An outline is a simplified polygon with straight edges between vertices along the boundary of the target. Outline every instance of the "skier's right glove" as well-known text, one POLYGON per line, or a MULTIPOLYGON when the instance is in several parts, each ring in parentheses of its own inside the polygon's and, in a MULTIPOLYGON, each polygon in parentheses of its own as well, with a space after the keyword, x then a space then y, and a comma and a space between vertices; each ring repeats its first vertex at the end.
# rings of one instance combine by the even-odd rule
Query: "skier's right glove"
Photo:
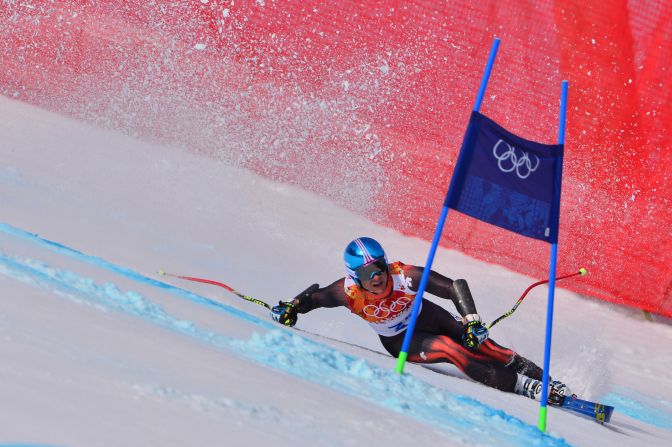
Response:
POLYGON ((278 305, 273 307, 271 310, 271 315, 274 320, 281 324, 292 327, 296 324, 298 317, 298 313, 296 305, 290 302, 284 302, 280 301, 278 305))
POLYGON ((480 315, 476 314, 468 314, 463 319, 464 326, 463 327, 462 344, 468 349, 473 350, 477 350, 482 343, 486 341, 489 335, 489 332, 486 326, 482 324, 480 315))

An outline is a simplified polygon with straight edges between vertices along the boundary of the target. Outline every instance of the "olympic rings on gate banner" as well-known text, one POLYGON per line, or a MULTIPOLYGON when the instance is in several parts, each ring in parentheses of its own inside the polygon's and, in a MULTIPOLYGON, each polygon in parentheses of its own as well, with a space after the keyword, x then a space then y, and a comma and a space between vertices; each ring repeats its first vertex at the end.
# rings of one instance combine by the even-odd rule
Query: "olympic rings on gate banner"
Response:
POLYGON ((391 302, 391 305, 389 299, 381 301, 378 305, 370 304, 363 307, 363 312, 366 316, 375 318, 384 319, 388 318, 393 313, 397 314, 405 310, 412 301, 412 299, 406 296, 402 296, 391 302))
POLYGON ((527 153, 521 150, 522 156, 518 155, 516 152, 516 148, 500 139, 493 147, 493 156, 497 159, 499 169, 503 172, 507 173, 515 171, 517 176, 521 179, 525 179, 540 166, 540 160, 536 155, 527 153), (509 148, 502 153, 498 153, 498 148, 501 143, 503 143, 509 148), (533 167, 532 157, 537 160, 533 167))

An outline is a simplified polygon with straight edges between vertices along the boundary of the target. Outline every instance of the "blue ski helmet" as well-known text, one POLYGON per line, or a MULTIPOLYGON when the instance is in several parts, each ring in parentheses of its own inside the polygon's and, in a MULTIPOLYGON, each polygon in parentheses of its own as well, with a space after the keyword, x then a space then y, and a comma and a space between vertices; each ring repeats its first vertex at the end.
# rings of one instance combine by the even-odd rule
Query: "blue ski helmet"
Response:
POLYGON ((387 267, 387 258, 385 252, 380 244, 374 239, 367 237, 361 237, 354 240, 347 245, 344 254, 344 261, 347 273, 350 277, 354 279, 357 284, 362 286, 357 274, 357 269, 382 260, 387 267))

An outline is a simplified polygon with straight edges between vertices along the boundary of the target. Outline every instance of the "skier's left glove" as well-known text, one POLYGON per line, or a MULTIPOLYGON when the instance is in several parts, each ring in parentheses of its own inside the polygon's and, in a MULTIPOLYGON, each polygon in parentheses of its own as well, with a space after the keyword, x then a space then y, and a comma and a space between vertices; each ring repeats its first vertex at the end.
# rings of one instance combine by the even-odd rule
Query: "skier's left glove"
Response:
POLYGON ((463 329, 462 342, 465 347, 471 350, 477 350, 482 343, 486 341, 489 335, 489 332, 487 328, 481 321, 480 315, 476 314, 470 314, 463 317, 463 329))
POLYGON ((271 315, 274 320, 281 324, 292 327, 296 324, 298 317, 298 313, 296 305, 290 302, 284 302, 280 301, 278 305, 273 307, 271 310, 271 315))

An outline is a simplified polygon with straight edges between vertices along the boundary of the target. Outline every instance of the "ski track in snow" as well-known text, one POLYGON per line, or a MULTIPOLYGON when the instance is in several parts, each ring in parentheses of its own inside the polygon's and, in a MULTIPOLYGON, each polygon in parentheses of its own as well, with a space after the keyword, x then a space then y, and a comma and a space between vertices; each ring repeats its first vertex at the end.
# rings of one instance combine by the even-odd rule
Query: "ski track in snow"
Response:
MULTIPOLYGON (((233 339, 222 334, 202 329, 194 323, 169 314, 163 307, 135 291, 121 291, 113 282, 100 283, 71 271, 61 270, 39 260, 23 258, 0 252, 0 274, 29 285, 41 288, 78 303, 125 313, 270 367, 417 419, 433 427, 439 427, 453 437, 472 444, 475 438, 485 445, 530 446, 568 446, 567 441, 541 432, 535 427, 498 409, 467 396, 455 395, 408 375, 400 375, 339 351, 334 348, 299 335, 295 332, 194 293, 148 277, 139 273, 40 237, 7 224, 0 223, 0 231, 58 253, 155 287, 193 302, 244 320, 266 330, 263 334, 255 333, 249 340, 233 339)), ((143 386, 138 392, 158 398, 174 401, 207 411, 217 409, 273 419, 273 414, 281 410, 270 408, 258 408, 242 402, 220 398, 216 399, 168 387, 156 386, 143 386)))
POLYGON ((603 402, 613 406, 620 412, 634 418, 658 427, 672 431, 672 402, 661 398, 656 398, 645 396, 628 389, 622 389, 620 393, 609 393, 604 397, 603 402), (629 397, 636 394, 637 398, 629 397))

